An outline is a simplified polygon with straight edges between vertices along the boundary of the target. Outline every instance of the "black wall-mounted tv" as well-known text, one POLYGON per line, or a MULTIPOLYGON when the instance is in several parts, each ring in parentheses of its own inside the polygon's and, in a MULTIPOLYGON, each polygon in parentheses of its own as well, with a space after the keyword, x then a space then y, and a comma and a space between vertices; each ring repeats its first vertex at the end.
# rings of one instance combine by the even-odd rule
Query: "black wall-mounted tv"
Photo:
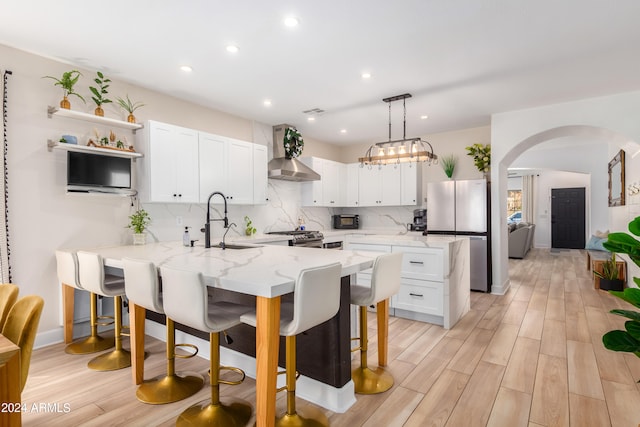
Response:
POLYGON ((127 189, 131 189, 131 160, 127 158, 95 154, 80 152, 68 151, 67 162, 67 182, 68 190, 73 191, 90 191, 93 189, 100 191, 127 189))

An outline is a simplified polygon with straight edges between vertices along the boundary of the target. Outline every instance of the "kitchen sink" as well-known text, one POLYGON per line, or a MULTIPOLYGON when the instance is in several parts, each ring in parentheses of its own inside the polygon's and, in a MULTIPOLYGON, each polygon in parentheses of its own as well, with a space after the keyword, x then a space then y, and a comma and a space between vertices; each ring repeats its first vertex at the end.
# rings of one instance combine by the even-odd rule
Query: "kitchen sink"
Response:
MULTIPOLYGON (((261 247, 261 245, 251 245, 231 244, 225 244, 225 249, 249 249, 254 248, 261 247)), ((213 247, 219 248, 223 247, 219 244, 213 247)))

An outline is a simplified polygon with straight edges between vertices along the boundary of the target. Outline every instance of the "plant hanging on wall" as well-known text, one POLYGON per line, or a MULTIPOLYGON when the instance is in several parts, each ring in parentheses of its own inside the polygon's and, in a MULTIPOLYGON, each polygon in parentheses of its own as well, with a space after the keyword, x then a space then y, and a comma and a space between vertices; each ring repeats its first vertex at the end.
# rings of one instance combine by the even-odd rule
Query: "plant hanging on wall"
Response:
POLYGON ((297 157, 301 155, 304 145, 303 139, 299 131, 294 128, 288 127, 285 132, 283 144, 284 142, 285 157, 289 159, 297 157))
POLYGON ((491 154, 491 145, 489 144, 484 145, 476 143, 470 146, 466 147, 467 155, 473 157, 475 167, 481 172, 486 173, 490 172, 491 154))
POLYGON ((452 178, 452 177, 455 167, 457 161, 457 157, 452 154, 449 155, 441 156, 441 165, 444 171, 448 178, 452 178))

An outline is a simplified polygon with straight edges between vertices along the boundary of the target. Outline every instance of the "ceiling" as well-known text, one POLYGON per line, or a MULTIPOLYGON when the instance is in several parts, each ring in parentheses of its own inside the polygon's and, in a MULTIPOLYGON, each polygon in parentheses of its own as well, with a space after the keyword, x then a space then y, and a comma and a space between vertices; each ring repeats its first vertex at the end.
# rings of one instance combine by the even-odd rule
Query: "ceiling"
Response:
MULTIPOLYGON (((396 2, 377 0, 327 0, 320 2, 296 0, 243 1, 191 0, 183 2, 160 0, 112 0, 105 2, 58 0, 4 1, 0 19, 0 43, 81 67, 104 72, 108 76, 267 124, 289 123, 297 127, 304 136, 336 144, 386 141, 388 134, 388 105, 381 99, 408 92, 414 96, 406 101, 407 137, 490 124, 490 114, 591 97, 640 89, 640 3, 636 0, 605 2, 598 0, 403 0, 396 2), (282 21, 288 14, 298 18, 299 26, 287 28, 282 21), (311 122, 303 111, 316 108, 325 110, 311 122), (224 49, 231 43, 240 49, 234 55, 224 49), (194 70, 187 74, 178 67, 189 64, 194 70), (361 77, 363 72, 371 73, 369 80, 361 77), (263 105, 265 99, 271 100, 270 108, 263 105)), ((393 139, 402 135, 402 101, 392 103, 393 139)))

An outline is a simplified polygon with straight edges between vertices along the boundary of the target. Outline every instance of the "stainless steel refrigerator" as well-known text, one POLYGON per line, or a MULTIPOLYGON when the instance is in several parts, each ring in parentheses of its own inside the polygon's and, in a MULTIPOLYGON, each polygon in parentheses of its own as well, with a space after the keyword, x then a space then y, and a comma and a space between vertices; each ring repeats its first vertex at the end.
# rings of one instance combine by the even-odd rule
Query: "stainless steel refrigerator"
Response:
POLYGON ((468 236, 470 240, 471 289, 490 293, 491 287, 491 253, 490 230, 490 184, 484 179, 470 180, 431 182, 427 184, 427 229, 429 234, 468 236))

